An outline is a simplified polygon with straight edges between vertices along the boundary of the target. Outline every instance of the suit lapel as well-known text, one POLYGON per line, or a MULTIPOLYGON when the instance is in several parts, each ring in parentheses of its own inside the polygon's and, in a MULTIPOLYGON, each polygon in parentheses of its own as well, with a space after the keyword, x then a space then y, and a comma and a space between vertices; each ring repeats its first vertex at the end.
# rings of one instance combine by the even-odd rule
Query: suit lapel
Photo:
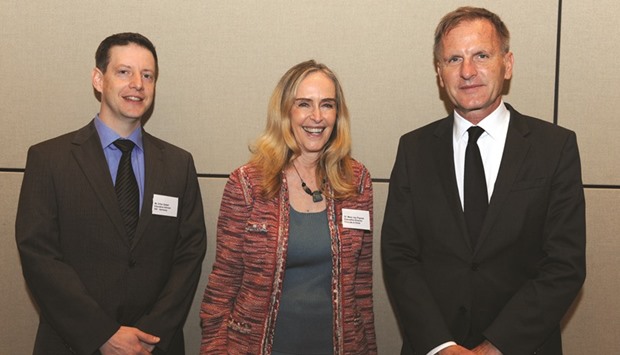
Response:
POLYGON ((446 195, 447 202, 453 217, 456 222, 461 233, 467 244, 471 247, 470 240, 467 234, 465 221, 458 190, 454 163, 453 140, 452 134, 453 130, 453 115, 450 115, 440 123, 434 133, 436 138, 434 151, 434 161, 437 167, 439 177, 446 195))
POLYGON ((500 167, 487 213, 482 229, 478 246, 482 245, 499 214, 506 205, 506 200, 518 174, 521 169, 530 146, 526 137, 529 133, 529 129, 521 114, 514 110, 511 106, 507 105, 510 112, 510 121, 505 145, 500 167))
POLYGON ((149 134, 143 131, 144 160, 145 168, 145 183, 142 210, 140 216, 134 239, 134 245, 136 245, 142 237, 147 226, 152 217, 152 213, 153 195, 158 192, 162 191, 165 184, 165 166, 163 156, 163 147, 149 134))
POLYGON ((72 153, 82 171, 86 177, 108 216, 121 236, 125 237, 123 241, 127 242, 125 226, 120 211, 115 191, 101 143, 93 122, 78 131, 75 136, 72 142, 72 153))

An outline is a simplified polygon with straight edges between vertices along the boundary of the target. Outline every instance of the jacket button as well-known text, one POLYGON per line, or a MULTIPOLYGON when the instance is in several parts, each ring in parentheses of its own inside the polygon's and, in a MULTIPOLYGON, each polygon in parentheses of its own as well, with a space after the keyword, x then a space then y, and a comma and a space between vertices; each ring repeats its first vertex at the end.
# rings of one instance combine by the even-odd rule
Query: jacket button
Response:
POLYGON ((479 267, 479 264, 477 263, 472 263, 471 266, 471 270, 474 271, 478 271, 479 267))
POLYGON ((468 313, 467 312, 467 310, 465 306, 460 306, 459 309, 459 313, 464 314, 468 313))
POLYGON ((130 268, 133 268, 136 264, 136 263, 135 259, 130 259, 129 263, 128 264, 130 268))

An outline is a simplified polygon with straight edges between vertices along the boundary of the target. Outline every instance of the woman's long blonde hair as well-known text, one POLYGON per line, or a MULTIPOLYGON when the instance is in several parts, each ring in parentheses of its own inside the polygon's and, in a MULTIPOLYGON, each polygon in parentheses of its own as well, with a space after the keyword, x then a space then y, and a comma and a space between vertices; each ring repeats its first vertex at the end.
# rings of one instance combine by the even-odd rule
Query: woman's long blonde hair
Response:
MULTIPOLYGON (((335 75, 326 65, 310 60, 298 64, 287 71, 278 83, 272 94, 269 103, 265 130, 250 149, 252 155, 250 163, 255 165, 261 172, 262 180, 259 182, 263 196, 270 198, 275 196, 281 188, 281 175, 286 166, 302 153, 291 130, 290 113, 299 84, 310 74, 319 71, 327 75, 334 82, 336 95, 337 115, 335 126, 329 139, 320 155, 316 172, 316 182, 327 180, 334 191, 334 198, 345 198, 357 194, 352 166, 350 124, 349 114, 341 86, 335 75)), ((322 192, 327 195, 327 191, 321 186, 322 192)))

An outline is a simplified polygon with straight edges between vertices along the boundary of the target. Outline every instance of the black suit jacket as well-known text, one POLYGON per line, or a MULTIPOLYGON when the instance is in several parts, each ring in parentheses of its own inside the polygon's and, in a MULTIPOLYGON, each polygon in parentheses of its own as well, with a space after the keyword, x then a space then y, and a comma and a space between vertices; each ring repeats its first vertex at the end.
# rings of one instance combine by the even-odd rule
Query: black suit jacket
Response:
POLYGON ((403 354, 425 354, 435 347, 450 340, 471 348, 487 338, 505 354, 561 354, 560 321, 580 289, 585 277, 585 208, 579 156, 575 133, 540 120, 522 115, 508 105, 510 122, 501 164, 479 240, 474 249, 470 243, 456 184, 452 143, 453 115, 404 135, 401 139, 391 177, 387 204, 382 231, 382 252, 385 280, 403 331, 404 339, 403 354))
POLYGON ((190 154, 144 132, 145 185, 143 205, 133 244, 129 244, 110 174, 96 129, 93 121, 82 129, 33 146, 29 150, 16 219, 16 238, 25 279, 41 313, 34 354, 92 354, 123 325, 136 327, 161 338, 157 351, 171 354, 184 354, 182 328, 196 289, 206 248, 206 235, 201 197, 194 165, 190 154), (178 197, 178 217, 167 217, 151 214, 154 194, 178 197))

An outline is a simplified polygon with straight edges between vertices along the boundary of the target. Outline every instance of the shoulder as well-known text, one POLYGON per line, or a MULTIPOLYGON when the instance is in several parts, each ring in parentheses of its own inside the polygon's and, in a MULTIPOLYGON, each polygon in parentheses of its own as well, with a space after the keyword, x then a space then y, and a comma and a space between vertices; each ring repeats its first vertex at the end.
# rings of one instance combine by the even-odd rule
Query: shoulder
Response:
POLYGON ((73 145, 80 145, 90 139, 99 139, 96 130, 92 122, 87 125, 77 130, 59 135, 55 137, 32 145, 29 149, 29 153, 35 153, 44 154, 49 156, 64 155, 69 151, 73 145))
POLYGON ((452 132, 453 120, 453 116, 451 115, 432 122, 406 133, 400 137, 400 144, 419 144, 435 138, 443 136, 452 132))
POLYGON ((366 166, 362 163, 352 158, 351 159, 351 164, 354 175, 357 179, 357 180, 361 180, 370 179, 370 173, 366 166))
POLYGON ((175 157, 191 158, 191 154, 188 151, 173 144, 158 138, 152 135, 145 131, 143 131, 143 140, 145 147, 150 144, 159 149, 167 155, 175 157))
POLYGON ((61 135, 35 144, 30 147, 31 150, 37 150, 46 151, 55 150, 59 148, 64 146, 68 148, 70 147, 72 141, 75 136, 77 131, 66 133, 61 135))
POLYGON ((259 182, 261 179, 262 175, 259 169, 255 165, 251 163, 247 163, 239 167, 232 171, 229 177, 228 183, 229 187, 232 185, 236 186, 242 189, 244 194, 247 200, 252 200, 251 196, 256 196, 259 192, 259 182))
POLYGON ((574 137, 575 133, 571 130, 548 121, 538 118, 522 114, 511 106, 506 104, 511 114, 510 128, 519 132, 524 136, 534 140, 538 139, 549 143, 559 140, 559 141, 563 141, 570 137, 574 137))
POLYGON ((355 184, 359 193, 363 193, 366 189, 372 189, 372 181, 370 173, 366 166, 360 162, 352 158, 351 160, 353 172, 355 180, 355 184))
POLYGON ((247 180, 249 183, 257 181, 262 177, 262 173, 255 164, 251 163, 247 163, 240 166, 231 172, 230 177, 243 180, 247 180))

